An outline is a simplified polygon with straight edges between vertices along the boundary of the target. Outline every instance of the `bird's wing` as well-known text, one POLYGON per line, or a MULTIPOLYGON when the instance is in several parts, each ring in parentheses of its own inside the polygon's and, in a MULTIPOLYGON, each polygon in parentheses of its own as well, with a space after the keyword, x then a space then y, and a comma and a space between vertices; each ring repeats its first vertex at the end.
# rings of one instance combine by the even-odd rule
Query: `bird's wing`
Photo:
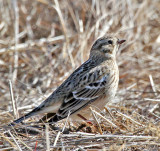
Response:
MULTIPOLYGON (((88 60, 85 62, 70 75, 55 91, 44 101, 37 107, 37 111, 41 111, 42 114, 43 110, 46 114, 46 108, 50 107, 51 106, 56 106, 54 105, 58 103, 62 104, 63 100, 74 90, 78 89, 82 87, 87 83, 94 81, 91 77, 92 74, 92 77, 97 76, 95 73, 93 76, 92 73, 92 69, 94 69, 95 68, 97 64, 94 62, 96 61, 88 60), (90 78, 90 81, 86 80, 90 78)), ((53 112, 55 112, 54 109, 53 112)))
POLYGON ((106 72, 107 68, 106 65, 101 63, 105 60, 102 59, 92 60, 89 59, 73 72, 58 88, 53 92, 53 96, 55 97, 59 97, 66 96, 66 93, 71 92, 76 89, 78 89, 84 87, 84 86, 97 81, 105 74, 102 70, 102 67, 106 72), (95 71, 96 69, 96 73, 95 71))
POLYGON ((96 76, 95 77, 97 71, 92 70, 90 73, 88 73, 90 76, 90 80, 88 82, 84 82, 83 86, 73 90, 69 93, 68 94, 64 100, 57 113, 56 114, 49 122, 56 122, 68 116, 69 112, 72 114, 79 110, 80 109, 84 107, 90 103, 94 101, 98 98, 103 94, 105 93, 106 85, 108 83, 109 73, 108 71, 108 74, 104 73, 102 75, 96 76))

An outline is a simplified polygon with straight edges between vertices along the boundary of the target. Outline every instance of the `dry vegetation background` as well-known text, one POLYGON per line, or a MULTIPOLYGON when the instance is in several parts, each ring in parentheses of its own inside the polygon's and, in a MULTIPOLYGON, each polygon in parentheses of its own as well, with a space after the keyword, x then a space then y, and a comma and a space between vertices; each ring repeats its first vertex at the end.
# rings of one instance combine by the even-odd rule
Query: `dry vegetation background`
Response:
MULTIPOLYGON (((6 0, 0 0, 0 126, 0 150, 54 150, 59 148, 59 150, 111 150, 115 151, 126 150, 139 151, 143 150, 156 151, 160 150, 160 0, 58 0, 33 0, 35 1, 25 0, 14 1, 6 0), (97 116, 103 135, 102 136, 94 126, 87 126, 76 132, 77 128, 72 126, 72 132, 70 129, 70 134, 60 134, 59 138, 55 146, 54 144, 57 132, 50 129, 46 131, 41 128, 34 128, 41 133, 36 134, 22 133, 16 131, 8 127, 3 127, 17 117, 25 114, 38 105, 65 79, 82 63, 88 58, 90 48, 93 43, 99 36, 107 35, 109 34, 115 34, 116 36, 127 40, 125 44, 121 47, 117 56, 120 72, 120 81, 116 99, 108 105, 108 109, 111 115, 107 113, 101 117, 97 116), (10 94, 11 86, 13 90, 13 99, 10 94), (12 104, 16 105, 14 112, 12 104), (13 104, 11 100, 15 100, 13 104), (114 124, 109 123, 108 120, 114 124)), ((38 121, 38 117, 33 117, 30 121, 38 121)), ((21 123, 16 129, 22 128, 21 123)))

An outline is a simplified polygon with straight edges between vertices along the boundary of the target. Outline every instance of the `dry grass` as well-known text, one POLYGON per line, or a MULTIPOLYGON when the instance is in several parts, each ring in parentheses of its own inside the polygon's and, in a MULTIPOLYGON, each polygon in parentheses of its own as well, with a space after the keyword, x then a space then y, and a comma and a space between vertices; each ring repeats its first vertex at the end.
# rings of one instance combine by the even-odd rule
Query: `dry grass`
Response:
MULTIPOLYGON (((18 1, 0 0, 0 84, 0 138, 0 150, 54 150, 58 148, 61 150, 111 150, 115 151, 126 150, 138 151, 143 150, 157 151, 160 150, 160 4, 159 0, 87 0, 49 0, 37 0, 33 1, 25 0, 18 1), (39 104, 77 67, 88 58, 88 54, 93 41, 104 34, 114 34, 127 40, 126 44, 122 46, 117 57, 120 70, 120 81, 119 88, 116 99, 108 107, 106 114, 100 117, 96 112, 92 111, 96 117, 95 120, 103 134, 101 136, 94 126, 87 126, 76 132, 76 127, 71 126, 73 131, 68 134, 60 134, 56 144, 55 141, 57 132, 48 128, 45 132, 42 127, 33 129, 39 134, 29 134, 15 131, 3 127, 15 118, 26 113, 39 104)), ((23 127, 19 124, 18 129, 23 127)), ((37 121, 37 117, 33 117, 37 121)))

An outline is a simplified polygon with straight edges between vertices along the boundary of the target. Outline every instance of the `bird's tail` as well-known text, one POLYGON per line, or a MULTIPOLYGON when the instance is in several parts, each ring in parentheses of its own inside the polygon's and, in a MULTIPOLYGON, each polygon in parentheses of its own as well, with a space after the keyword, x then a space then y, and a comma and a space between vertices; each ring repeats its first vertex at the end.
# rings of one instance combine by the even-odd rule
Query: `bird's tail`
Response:
POLYGON ((27 119, 32 116, 37 114, 39 110, 40 112, 41 108, 39 107, 38 107, 34 109, 30 112, 16 120, 9 124, 9 126, 13 126, 18 123, 22 122, 23 120, 27 119))

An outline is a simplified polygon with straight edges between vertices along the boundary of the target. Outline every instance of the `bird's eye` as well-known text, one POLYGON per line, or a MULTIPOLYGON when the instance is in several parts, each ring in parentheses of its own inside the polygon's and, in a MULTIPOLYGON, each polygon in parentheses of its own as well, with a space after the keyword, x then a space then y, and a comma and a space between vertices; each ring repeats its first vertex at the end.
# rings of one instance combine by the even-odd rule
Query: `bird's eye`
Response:
POLYGON ((113 43, 110 39, 108 42, 108 44, 112 44, 113 43))

